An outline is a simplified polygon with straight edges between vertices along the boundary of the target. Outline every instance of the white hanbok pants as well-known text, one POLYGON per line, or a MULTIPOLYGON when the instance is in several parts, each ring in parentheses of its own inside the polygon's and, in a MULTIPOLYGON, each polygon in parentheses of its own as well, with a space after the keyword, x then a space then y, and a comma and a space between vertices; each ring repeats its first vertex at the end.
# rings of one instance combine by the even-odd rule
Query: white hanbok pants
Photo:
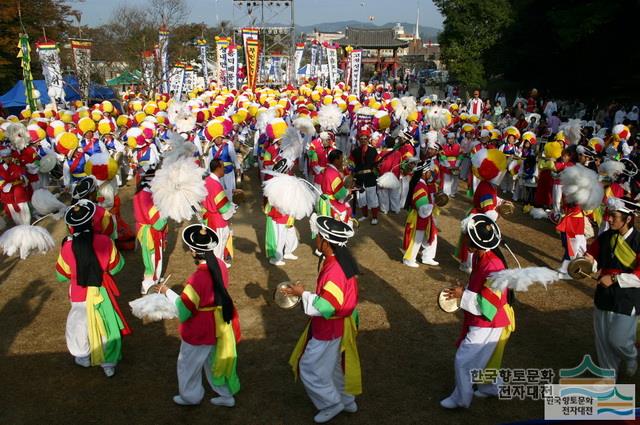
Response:
POLYGON ((224 226, 226 227, 214 229, 219 239, 218 243, 214 249, 214 254, 219 260, 225 261, 224 250, 225 252, 226 245, 231 233, 230 226, 224 226))
POLYGON ((234 171, 233 172, 225 173, 221 181, 226 195, 229 201, 232 201, 233 192, 236 188, 236 180, 234 171))
POLYGON ((365 187, 363 192, 357 192, 357 206, 361 208, 363 207, 374 208, 378 208, 379 204, 377 192, 377 188, 375 185, 370 187, 365 187))
POLYGON ((13 204, 6 204, 9 211, 10 215, 12 219, 16 225, 27 225, 31 223, 31 216, 29 206, 27 202, 17 203, 17 205, 21 211, 17 211, 13 204))
MULTIPOLYGON (((458 406, 468 408, 471 404, 474 392, 473 385, 471 378, 471 371, 475 369, 484 369, 489 361, 496 347, 502 332, 504 328, 488 328, 471 326, 456 352, 454 365, 455 369, 455 381, 456 385, 454 390, 450 397, 458 406)), ((497 395, 498 391, 497 384, 480 384, 477 388, 485 394, 493 395, 497 395)))
MULTIPOLYGON (((68 314, 66 323, 65 336, 68 349, 71 355, 79 359, 89 359, 91 352, 89 340, 86 304, 86 302, 71 302, 71 308, 68 314)), ((105 367, 115 366, 115 363, 102 363, 100 366, 105 367)))
POLYGON ((300 378, 308 395, 316 408, 320 410, 333 406, 341 402, 346 406, 354 401, 354 396, 344 393, 344 375, 342 371, 340 349, 341 338, 328 341, 311 338, 308 343, 299 361, 299 368, 300 378))
POLYGON ((297 234, 296 230, 294 226, 289 227, 284 224, 279 224, 275 223, 277 235, 275 259, 277 261, 283 260, 283 256, 287 254, 292 254, 297 248, 299 243, 297 234))
POLYGON ((562 210, 561 208, 562 194, 562 185, 558 184, 554 184, 552 187, 552 193, 553 211, 558 214, 560 214, 562 210))
POLYGON ((595 342, 598 361, 598 365, 602 368, 618 370, 622 361, 627 362, 637 360, 638 353, 636 345, 636 334, 638 315, 626 315, 617 313, 610 311, 606 311, 594 308, 594 324, 595 342))
POLYGON ((434 238, 433 242, 429 243, 427 238, 425 238, 425 230, 416 230, 415 232, 414 239, 410 248, 410 254, 406 260, 414 262, 421 247, 422 251, 421 259, 423 262, 429 260, 434 260, 435 258, 437 247, 437 234, 434 238))
POLYGON ((395 189, 390 189, 378 188, 378 192, 377 192, 379 204, 381 212, 386 213, 391 211, 396 213, 400 211, 401 207, 401 188, 395 189))
POLYGON ((447 174, 443 174, 443 192, 449 196, 454 195, 458 192, 459 178, 457 175, 447 174))
POLYGON ((215 386, 212 381, 211 367, 213 360, 213 345, 192 345, 182 340, 177 363, 177 373, 179 389, 179 394, 187 403, 197 404, 201 402, 204 396, 205 391, 202 382, 202 374, 204 373, 211 388, 218 394, 223 397, 231 397, 233 396, 226 385, 222 386, 215 386))

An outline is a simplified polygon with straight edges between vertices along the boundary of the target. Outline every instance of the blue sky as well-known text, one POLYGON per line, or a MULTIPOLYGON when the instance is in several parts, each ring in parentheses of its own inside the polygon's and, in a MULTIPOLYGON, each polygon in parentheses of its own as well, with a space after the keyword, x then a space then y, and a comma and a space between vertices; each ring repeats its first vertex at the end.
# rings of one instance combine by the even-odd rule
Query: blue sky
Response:
MULTIPOLYGON (((420 8, 420 25, 442 28, 442 18, 431 0, 295 0, 295 15, 296 23, 300 25, 310 25, 323 22, 331 22, 349 20, 367 21, 370 16, 375 17, 374 23, 381 24, 389 22, 407 22, 414 23, 416 19, 416 9, 419 2, 420 8)), ((191 10, 190 21, 195 22, 203 22, 214 25, 218 20, 234 20, 234 8, 231 0, 185 0, 191 10)), ((109 19, 112 11, 118 4, 118 0, 114 1, 104 0, 84 0, 84 2, 69 2, 76 8, 82 12, 82 23, 90 25, 98 25, 106 23, 109 19)), ((147 0, 126 0, 126 4, 143 6, 147 0)))

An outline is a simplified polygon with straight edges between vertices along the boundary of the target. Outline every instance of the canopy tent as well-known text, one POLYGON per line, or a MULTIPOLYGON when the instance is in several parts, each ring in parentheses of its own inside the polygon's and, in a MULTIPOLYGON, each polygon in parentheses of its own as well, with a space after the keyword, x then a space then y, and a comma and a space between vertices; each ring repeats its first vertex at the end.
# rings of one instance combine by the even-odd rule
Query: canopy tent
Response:
POLYGON ((106 85, 109 86, 115 86, 137 84, 141 82, 142 77, 140 71, 136 70, 132 72, 125 71, 121 74, 113 79, 107 80, 106 85))
MULTIPOLYGON (((21 109, 25 108, 27 104, 25 94, 24 82, 20 79, 13 88, 0 97, 0 102, 5 109, 21 109)), ((79 85, 76 77, 70 75, 64 77, 65 101, 72 101, 81 99, 79 85)), ((93 83, 91 83, 89 90, 89 98, 92 100, 109 100, 117 98, 115 92, 110 88, 93 83)), ((33 80, 34 87, 40 92, 40 103, 43 105, 49 104, 51 100, 47 92, 46 84, 44 80, 33 80)))

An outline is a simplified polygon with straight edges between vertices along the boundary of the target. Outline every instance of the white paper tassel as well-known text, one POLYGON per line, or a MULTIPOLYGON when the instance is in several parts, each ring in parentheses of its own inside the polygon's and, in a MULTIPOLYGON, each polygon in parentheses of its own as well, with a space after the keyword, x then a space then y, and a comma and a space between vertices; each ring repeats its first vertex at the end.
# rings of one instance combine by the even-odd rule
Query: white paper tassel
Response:
POLYGON ((258 116, 256 123, 256 128, 260 134, 264 133, 268 124, 277 117, 277 112, 272 107, 266 111, 261 112, 258 116))
POLYGON ((140 319, 145 319, 151 322, 160 321, 160 320, 177 318, 178 314, 177 307, 164 295, 156 293, 152 294, 149 294, 130 302, 129 303, 133 315, 140 319))
POLYGON ((63 212, 66 211, 67 206, 56 198, 49 190, 42 188, 34 191, 31 201, 32 206, 38 214, 43 216, 55 212, 59 219, 63 212))
POLYGON ((377 185, 381 188, 385 189, 396 190, 401 187, 401 183, 399 179, 395 175, 393 172, 387 172, 380 176, 377 180, 377 185))
POLYGON ((598 169, 599 173, 604 174, 613 179, 623 172, 625 168, 624 164, 622 162, 613 160, 607 160, 600 165, 598 169))
POLYGON ((576 204, 585 210, 592 210, 598 207, 602 201, 604 194, 603 188, 599 181, 597 173, 579 164, 564 170, 560 176, 563 194, 568 202, 576 204))
POLYGON ((33 250, 43 254, 47 252, 55 246, 55 244, 49 232, 44 228, 39 226, 25 225, 16 225, 3 233, 0 237, 0 247, 6 256, 10 256, 19 253, 21 259, 26 259, 33 250))
POLYGON ((340 126, 342 122, 342 113, 337 105, 333 104, 329 104, 321 106, 318 112, 318 121, 320 125, 323 130, 336 131, 340 126))
POLYGON ((203 179, 204 169, 197 166, 192 159, 184 158, 166 166, 157 171, 155 176, 151 182, 150 187, 155 205, 163 217, 168 217, 178 222, 191 219, 194 214, 192 206, 196 207, 203 201, 207 194, 203 179))
POLYGON ((527 291, 528 287, 536 283, 544 285, 545 287, 549 284, 556 282, 559 278, 558 272, 545 267, 528 267, 520 269, 507 269, 497 272, 491 273, 488 279, 492 281, 491 286, 493 289, 502 290, 509 288, 516 291, 527 291))
POLYGON ((313 211, 317 196, 316 192, 310 188, 307 183, 296 177, 283 174, 279 174, 264 182, 263 187, 264 194, 268 199, 269 203, 277 208, 281 213, 292 216, 298 220, 310 215, 313 211))
POLYGON ((564 133, 566 138, 570 145, 575 145, 580 141, 581 137, 581 121, 578 119, 570 119, 567 124, 564 128, 564 133))
POLYGON ((27 147, 30 142, 30 138, 26 128, 23 124, 14 124, 9 125, 6 130, 6 136, 10 141, 15 148, 20 151, 27 147))
POLYGON ((315 133, 315 129, 313 123, 313 122, 310 118, 303 116, 296 118, 293 122, 293 126, 304 135, 311 135, 315 133))

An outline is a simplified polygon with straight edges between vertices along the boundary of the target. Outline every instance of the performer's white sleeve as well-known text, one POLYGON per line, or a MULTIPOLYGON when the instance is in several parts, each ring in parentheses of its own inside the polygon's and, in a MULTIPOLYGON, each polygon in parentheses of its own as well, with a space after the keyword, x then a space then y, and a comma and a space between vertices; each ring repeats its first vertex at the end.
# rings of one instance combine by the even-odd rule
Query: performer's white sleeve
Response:
POLYGON ((427 204, 420 206, 418 209, 418 215, 422 218, 426 218, 432 214, 433 206, 432 204, 427 204))
POLYGON ((177 300, 177 299, 181 298, 180 297, 176 292, 171 289, 167 289, 166 293, 165 294, 171 303, 175 305, 177 300))
POLYGON ((227 210, 227 212, 221 214, 223 219, 227 221, 230 220, 237 210, 238 206, 237 205, 232 203, 231 207, 227 210))
POLYGON ((478 301, 478 294, 465 288, 463 292, 460 304, 461 308, 475 315, 482 315, 478 301))
POLYGON ((63 163, 63 183, 65 187, 69 187, 71 182, 71 175, 70 168, 68 164, 68 161, 65 159, 63 163))
POLYGON ((621 288, 640 288, 640 278, 636 275, 632 273, 622 273, 617 276, 618 282, 621 288))
POLYGON ((496 221, 498 218, 498 212, 495 210, 490 210, 484 213, 486 215, 494 221, 496 221))
POLYGON ((304 291, 301 298, 302 302, 303 308, 304 313, 309 316, 322 316, 322 314, 317 310, 313 304, 318 296, 317 294, 308 291, 304 291))

